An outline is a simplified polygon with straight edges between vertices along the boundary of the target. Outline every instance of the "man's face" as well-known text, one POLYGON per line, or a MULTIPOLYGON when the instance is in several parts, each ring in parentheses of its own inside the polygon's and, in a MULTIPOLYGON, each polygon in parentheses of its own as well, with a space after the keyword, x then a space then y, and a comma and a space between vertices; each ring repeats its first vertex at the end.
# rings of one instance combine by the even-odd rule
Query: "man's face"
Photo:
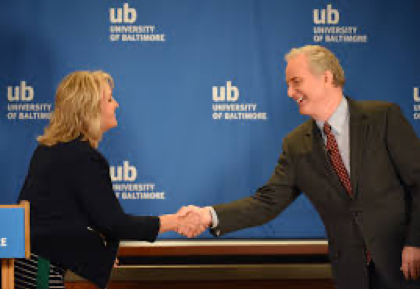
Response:
POLYGON ((289 60, 286 69, 286 81, 288 88, 288 96, 296 101, 299 107, 300 114, 308 115, 316 119, 324 111, 326 102, 326 81, 325 74, 315 75, 310 71, 309 65, 305 54, 301 54, 294 57, 289 60))

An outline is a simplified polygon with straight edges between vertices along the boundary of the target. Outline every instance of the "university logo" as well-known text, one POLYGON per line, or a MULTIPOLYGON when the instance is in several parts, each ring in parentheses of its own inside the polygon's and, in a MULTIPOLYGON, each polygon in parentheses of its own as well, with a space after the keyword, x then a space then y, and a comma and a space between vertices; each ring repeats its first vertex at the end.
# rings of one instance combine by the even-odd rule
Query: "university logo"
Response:
POLYGON ((110 8, 109 13, 109 18, 111 23, 127 23, 131 24, 135 22, 137 18, 137 13, 135 8, 130 8, 128 4, 129 3, 125 3, 122 8, 110 8))
POLYGON ((127 181, 132 182, 136 180, 137 178, 137 170, 135 166, 130 165, 128 161, 124 161, 122 166, 110 166, 110 173, 111 179, 113 182, 118 181, 127 181))
POLYGON ((316 25, 323 24, 337 24, 339 23, 340 15, 337 9, 333 9, 331 4, 328 4, 326 9, 314 9, 313 14, 313 18, 314 24, 318 24, 316 25))
POLYGON ((225 86, 212 86, 212 97, 213 101, 212 108, 213 112, 212 117, 215 120, 229 120, 227 121, 236 120, 248 121, 259 120, 267 120, 267 113, 263 112, 258 112, 257 107, 257 103, 242 103, 238 102, 240 94, 238 87, 232 85, 232 81, 227 81, 225 86))
POLYGON ((30 101, 34 99, 34 90, 32 87, 27 85, 25 81, 21 81, 20 86, 16 86, 16 87, 9 86, 7 89, 7 95, 9 102, 20 101, 30 101))
POLYGON ((239 98, 239 90, 236 86, 232 86, 232 82, 231 81, 227 81, 226 86, 222 86, 218 87, 217 86, 213 86, 212 91, 213 101, 216 102, 226 102, 224 101, 231 102, 236 102, 239 98))
POLYGON ((414 87, 414 95, 413 95, 415 103, 416 102, 420 102, 419 89, 419 87, 414 87))
POLYGON ((7 110, 7 118, 10 120, 30 120, 28 121, 50 119, 51 115, 52 104, 48 102, 40 103, 34 102, 34 87, 27 85, 26 81, 21 81, 19 86, 7 86, 7 97, 8 101, 7 110))

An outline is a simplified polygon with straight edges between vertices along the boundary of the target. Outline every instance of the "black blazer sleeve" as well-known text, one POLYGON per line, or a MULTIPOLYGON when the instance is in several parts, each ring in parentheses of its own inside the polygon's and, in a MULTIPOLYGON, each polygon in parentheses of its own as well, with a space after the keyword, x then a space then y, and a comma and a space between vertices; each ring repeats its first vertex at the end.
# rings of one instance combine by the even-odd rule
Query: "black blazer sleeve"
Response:
POLYGON ((411 215, 406 236, 406 245, 420 247, 420 141, 410 124, 404 116, 398 106, 392 105, 389 109, 387 115, 387 145, 389 152, 391 158, 399 176, 410 195, 411 199, 411 215))
POLYGON ((95 224, 93 229, 97 230, 108 238, 131 240, 143 240, 152 242, 156 239, 160 226, 159 218, 150 216, 134 216, 126 214, 123 210, 113 191, 111 179, 110 178, 108 162, 96 151, 92 149, 88 154, 83 154, 83 158, 78 166, 79 170, 75 171, 75 181, 77 185, 76 198, 80 205, 87 214, 91 224, 95 224))

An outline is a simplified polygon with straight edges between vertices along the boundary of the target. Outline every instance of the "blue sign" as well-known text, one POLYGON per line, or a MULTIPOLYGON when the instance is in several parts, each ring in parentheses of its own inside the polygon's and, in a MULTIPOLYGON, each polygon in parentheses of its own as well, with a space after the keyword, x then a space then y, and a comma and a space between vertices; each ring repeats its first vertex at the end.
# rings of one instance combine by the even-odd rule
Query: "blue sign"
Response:
POLYGON ((0 258, 25 258, 25 221, 24 214, 25 212, 23 208, 0 208, 0 258))
MULTIPOLYGON (((287 96, 284 55, 293 48, 309 44, 319 44, 332 50, 340 60, 346 75, 345 94, 357 100, 381 100, 397 103, 418 134, 420 130, 420 75, 419 36, 419 22, 416 18, 420 0, 395 1, 391 0, 316 1, 306 0, 232 0, 228 1, 164 0, 90 0, 35 1, 15 0, 0 2, 0 150, 3 170, 0 176, 0 204, 15 203, 25 178, 32 153, 37 144, 36 137, 42 134, 54 108, 55 89, 64 76, 76 70, 104 70, 113 76, 115 83, 113 94, 120 105, 116 112, 119 126, 105 135, 98 148, 109 161, 115 194, 126 212, 135 215, 157 215, 173 213, 185 205, 207 206, 243 198, 252 194, 271 177, 282 149, 282 138, 307 119, 300 115, 295 102, 287 96)), ((325 238, 324 226, 310 200, 303 195, 276 219, 264 225, 228 234, 225 238, 264 239, 325 238)), ((172 232, 163 234, 162 238, 184 238, 172 232)), ((200 238, 213 238, 208 232, 200 238)))

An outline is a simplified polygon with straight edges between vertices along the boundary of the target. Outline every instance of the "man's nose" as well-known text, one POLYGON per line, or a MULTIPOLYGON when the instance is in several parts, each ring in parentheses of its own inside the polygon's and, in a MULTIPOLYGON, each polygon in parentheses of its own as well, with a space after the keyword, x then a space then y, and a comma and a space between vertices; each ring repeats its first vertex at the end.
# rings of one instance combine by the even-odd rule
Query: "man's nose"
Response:
POLYGON ((287 93, 290 98, 292 98, 295 92, 294 88, 292 86, 288 86, 288 88, 287 93))

